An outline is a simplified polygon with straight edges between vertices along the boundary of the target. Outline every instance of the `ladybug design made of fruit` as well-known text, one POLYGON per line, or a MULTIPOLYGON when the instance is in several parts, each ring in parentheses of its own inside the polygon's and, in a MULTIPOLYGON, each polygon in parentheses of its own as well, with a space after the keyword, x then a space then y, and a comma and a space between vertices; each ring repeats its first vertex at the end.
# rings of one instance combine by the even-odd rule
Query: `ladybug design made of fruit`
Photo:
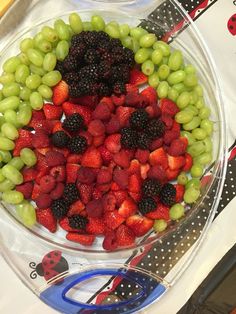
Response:
POLYGON ((229 32, 234 36, 236 35, 236 14, 233 14, 228 21, 228 24, 227 24, 229 32))
POLYGON ((59 251, 55 250, 48 253, 43 257, 42 262, 37 265, 36 264, 35 262, 31 262, 29 265, 30 268, 34 269, 31 273, 30 275, 31 279, 36 279, 37 275, 42 276, 44 277, 46 281, 47 281, 55 277, 61 273, 68 271, 69 268, 68 263, 64 257, 62 255, 61 251, 59 251))

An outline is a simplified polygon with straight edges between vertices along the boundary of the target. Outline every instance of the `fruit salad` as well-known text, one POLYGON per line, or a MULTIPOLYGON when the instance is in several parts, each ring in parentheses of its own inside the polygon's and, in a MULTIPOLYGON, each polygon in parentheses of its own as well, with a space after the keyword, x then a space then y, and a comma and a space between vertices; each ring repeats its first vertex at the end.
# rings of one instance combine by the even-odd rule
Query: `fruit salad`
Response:
POLYGON ((5 61, 0 79, 0 162, 0 189, 2 201, 15 206, 16 213, 25 225, 30 227, 37 223, 53 233, 60 229, 64 230, 66 239, 87 246, 93 245, 99 236, 103 238, 103 248, 108 251, 135 245, 136 239, 151 232, 162 233, 172 221, 180 220, 185 214, 187 204, 193 204, 199 198, 201 185, 200 180, 205 168, 212 160, 212 139, 213 123, 209 120, 210 110, 205 104, 202 89, 194 66, 185 62, 181 51, 172 49, 169 45, 141 27, 133 27, 113 21, 106 24, 101 16, 93 15, 90 21, 82 21, 77 12, 69 15, 69 25, 60 19, 55 21, 54 26, 43 26, 40 32, 32 38, 24 38, 20 45, 20 53, 5 61))

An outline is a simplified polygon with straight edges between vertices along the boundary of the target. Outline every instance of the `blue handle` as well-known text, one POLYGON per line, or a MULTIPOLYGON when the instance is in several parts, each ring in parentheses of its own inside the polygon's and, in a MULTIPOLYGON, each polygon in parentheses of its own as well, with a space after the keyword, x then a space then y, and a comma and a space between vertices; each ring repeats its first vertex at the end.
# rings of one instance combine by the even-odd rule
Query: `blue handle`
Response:
POLYGON ((113 314, 117 313, 118 314, 124 313, 128 314, 137 311, 150 304, 158 298, 166 291, 166 287, 162 284, 150 278, 142 273, 128 270, 126 273, 124 270, 112 269, 96 269, 82 272, 78 274, 68 276, 64 281, 59 284, 53 285, 48 288, 40 294, 40 298, 47 304, 61 312, 68 314, 86 313, 107 314, 105 313, 113 314), (134 283, 139 285, 139 292, 129 299, 111 304, 104 304, 100 305, 84 303, 74 300, 66 296, 67 292, 76 285, 88 279, 90 279, 96 276, 108 276, 121 276, 130 282, 134 283))

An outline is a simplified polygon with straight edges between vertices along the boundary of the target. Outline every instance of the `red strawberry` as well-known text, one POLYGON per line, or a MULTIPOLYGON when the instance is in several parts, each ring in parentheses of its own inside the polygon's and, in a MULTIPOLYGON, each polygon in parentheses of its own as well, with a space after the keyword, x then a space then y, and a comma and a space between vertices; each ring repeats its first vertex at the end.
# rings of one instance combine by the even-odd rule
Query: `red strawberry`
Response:
POLYGON ((84 106, 74 104, 70 102, 64 102, 62 106, 64 112, 66 116, 69 116, 73 114, 74 113, 78 113, 83 117, 85 125, 88 125, 91 120, 91 110, 88 108, 84 106))
POLYGON ((48 193, 50 192, 55 188, 56 182, 54 177, 50 175, 45 175, 47 176, 43 176, 40 180, 40 188, 42 193, 48 193))
POLYGON ((181 169, 184 171, 188 172, 191 168, 193 163, 193 159, 191 155, 189 153, 185 153, 185 164, 183 168, 181 169))
POLYGON ((104 102, 100 102, 95 109, 92 114, 92 117, 95 119, 99 119, 104 121, 105 120, 109 119, 111 115, 111 110, 109 106, 104 102))
POLYGON ((173 140, 178 138, 179 137, 179 133, 178 131, 170 130, 166 130, 166 131, 164 135, 163 140, 166 145, 169 145, 173 140))
POLYGON ((101 199, 97 199, 95 200, 91 200, 91 201, 87 203, 86 207, 86 211, 89 217, 101 217, 103 213, 103 205, 101 199))
POLYGON ((88 217, 89 222, 88 223, 86 226, 86 232, 90 234, 99 235, 104 234, 105 230, 104 218, 100 218, 88 217))
POLYGON ((151 118, 159 118, 161 115, 161 111, 159 106, 155 103, 154 103, 150 105, 145 108, 145 109, 148 113, 151 118))
POLYGON ((93 136, 94 136, 94 137, 103 135, 105 132, 105 127, 101 120, 96 119, 94 120, 93 120, 89 123, 88 128, 89 133, 93 136))
POLYGON ((118 210, 118 212, 122 217, 126 218, 135 214, 137 210, 137 206, 135 202, 130 198, 126 198, 128 199, 124 200, 118 210))
POLYGON ((26 182, 24 183, 16 186, 16 191, 17 191, 21 192, 24 196, 25 199, 30 199, 32 194, 33 188, 33 182, 26 182))
POLYGON ((66 238, 67 240, 79 243, 80 244, 86 246, 91 246, 93 243, 95 239, 95 235, 81 234, 70 232, 68 234, 67 232, 66 238))
POLYGON ((147 162, 146 164, 142 164, 141 167, 140 171, 141 169, 141 177, 142 179, 146 179, 147 177, 148 172, 150 168, 150 166, 147 162))
POLYGON ((32 193, 31 197, 33 201, 34 200, 35 201, 38 196, 39 196, 41 192, 40 193, 40 188, 39 184, 35 183, 34 184, 32 193))
POLYGON ((167 180, 170 181, 175 180, 177 177, 180 171, 179 169, 175 170, 171 170, 170 168, 167 168, 166 171, 167 180))
POLYGON ((81 163, 81 165, 85 167, 96 168, 100 168, 102 164, 102 160, 101 155, 98 149, 91 147, 89 147, 85 152, 83 155, 81 163))
POLYGON ((35 202, 37 206, 39 209, 43 209, 47 208, 51 206, 52 200, 49 194, 44 193, 40 193, 38 197, 35 200, 35 202))
POLYGON ((77 173, 77 182, 88 184, 92 184, 96 179, 96 175, 92 168, 82 167, 81 166, 77 173))
POLYGON ((92 198, 95 199, 101 199, 103 194, 102 193, 99 189, 98 187, 95 187, 93 191, 92 198))
POLYGON ((141 95, 145 97, 146 101, 151 105, 156 105, 157 103, 157 93, 155 89, 153 87, 149 86, 145 88, 141 93, 141 95))
POLYGON ((81 200, 84 204, 86 204, 91 200, 93 191, 93 187, 91 185, 83 184, 77 184, 77 187, 79 191, 81 200))
POLYGON ((140 174, 140 164, 138 160, 134 159, 132 161, 131 159, 130 166, 128 169, 128 173, 130 174, 134 174, 135 173, 140 174))
POLYGON ((52 213, 51 209, 49 208, 44 209, 40 209, 36 208, 36 218, 38 223, 39 223, 46 228, 51 232, 53 233, 56 231, 57 227, 57 222, 55 218, 52 213))
POLYGON ((126 221, 126 225, 133 231, 135 235, 139 237, 144 235, 153 227, 154 221, 145 217, 142 217, 138 215, 134 215, 129 217, 128 217, 126 221))
POLYGON ((168 165, 171 171, 172 170, 177 170, 181 168, 185 165, 185 157, 181 156, 174 157, 174 156, 167 155, 168 159, 168 165))
POLYGON ((56 106, 49 103, 45 103, 43 107, 44 112, 47 120, 59 120, 61 118, 63 111, 61 107, 60 106, 56 106))
POLYGON ((108 134, 112 134, 117 133, 120 129, 120 123, 118 119, 114 114, 112 117, 106 125, 106 133, 108 134))
POLYGON ((171 130, 176 132, 178 135, 179 138, 180 134, 180 124, 178 123, 174 120, 173 121, 172 129, 171 130))
POLYGON ((135 158, 141 163, 144 164, 148 161, 150 152, 147 150, 145 150, 137 149, 135 154, 135 158))
POLYGON ((110 183, 106 183, 98 185, 97 187, 101 192, 103 194, 109 191, 111 187, 111 183, 109 182, 110 183))
POLYGON ((72 153, 68 155, 67 158, 67 162, 70 163, 80 163, 82 159, 82 155, 80 154, 74 154, 72 153))
POLYGON ((78 170, 80 169, 80 165, 76 164, 67 163, 66 166, 66 182, 69 183, 75 183, 77 179, 78 170))
POLYGON ((125 102, 125 95, 119 95, 121 96, 113 95, 112 94, 111 98, 115 106, 123 106, 125 102))
POLYGON ((134 244, 135 242, 135 235, 132 230, 128 227, 126 225, 122 224, 117 228, 116 233, 117 245, 120 247, 126 246, 130 246, 134 244))
POLYGON ((44 114, 43 110, 33 110, 32 112, 32 116, 31 121, 34 120, 45 120, 46 118, 44 114))
POLYGON ((66 159, 67 159, 68 155, 69 157, 70 151, 66 148, 62 148, 54 147, 53 150, 62 154, 63 154, 66 159))
POLYGON ((157 208, 153 211, 145 215, 146 217, 154 220, 157 219, 163 219, 167 221, 169 220, 169 207, 166 206, 161 203, 158 203, 157 208))
POLYGON ((71 102, 74 103, 88 107, 92 109, 94 109, 98 103, 98 97, 95 95, 92 96, 88 95, 87 96, 83 96, 75 98, 71 98, 71 102))
POLYGON ((168 114, 162 114, 161 119, 165 126, 166 131, 167 130, 171 129, 173 125, 173 121, 174 121, 172 117, 168 114))
POLYGON ((121 135, 119 134, 113 134, 111 135, 110 135, 106 138, 105 143, 105 147, 107 148, 109 152, 114 153, 118 153, 120 151, 121 147, 120 141, 121 135))
POLYGON ((111 251, 115 250, 117 247, 117 240, 116 235, 114 231, 108 231, 110 232, 106 232, 103 242, 103 246, 104 250, 111 251))
POLYGON ((82 200, 78 200, 72 204, 69 209, 67 213, 68 218, 69 217, 75 215, 81 214, 81 212, 85 209, 85 205, 80 201, 82 200))
POLYGON ((179 109, 175 103, 169 99, 165 98, 160 100, 160 106, 162 114, 167 114, 172 116, 172 117, 176 116, 174 115, 179 112, 179 109))
POLYGON ((115 197, 117 206, 120 206, 123 202, 124 200, 128 198, 128 194, 127 191, 123 190, 117 190, 112 192, 115 197))
POLYGON ((50 144, 50 142, 48 134, 43 130, 37 130, 32 136, 32 143, 33 147, 38 148, 47 148, 50 144))
POLYGON ((115 107, 114 105, 111 97, 103 97, 100 101, 101 104, 108 107, 112 113, 114 111, 115 107))
POLYGON ((152 142, 150 146, 150 149, 153 151, 163 146, 163 138, 158 138, 153 141, 152 142))
POLYGON ((110 182, 112 180, 112 176, 111 172, 107 169, 100 169, 97 176, 97 182, 98 184, 102 184, 110 182))
POLYGON ((37 173, 38 173, 36 169, 31 167, 30 168, 26 167, 25 166, 21 172, 23 176, 24 182, 34 181, 36 179, 37 173))
POLYGON ((59 131, 64 131, 63 127, 62 126, 62 122, 61 121, 57 121, 54 126, 52 130, 52 133, 55 133, 59 131))
POLYGON ((65 81, 61 80, 53 89, 53 93, 52 100, 54 104, 54 105, 58 106, 60 105, 68 99, 69 95, 69 89, 67 83, 65 81))
POLYGON ((165 170, 168 166, 168 162, 167 155, 162 147, 161 147, 150 153, 149 159, 150 163, 152 166, 157 165, 161 165, 165 170))
POLYGON ((13 156, 19 156, 20 154, 21 149, 26 147, 29 148, 33 148, 32 143, 32 136, 34 135, 27 130, 21 129, 19 131, 19 136, 15 141, 15 147, 13 151, 13 156))
POLYGON ((71 228, 69 224, 69 220, 68 217, 65 217, 61 219, 60 218, 59 223, 60 227, 64 230, 70 232, 80 232, 80 233, 82 232, 83 234, 83 230, 75 229, 76 228, 71 228))
POLYGON ((139 193, 141 188, 141 184, 142 184, 140 175, 135 173, 136 174, 132 174, 129 178, 128 185, 128 191, 131 192, 135 193, 139 193))
POLYGON ((116 199, 113 193, 111 192, 104 194, 102 198, 102 200, 104 212, 109 211, 114 211, 115 209, 116 203, 116 199))
POLYGON ((179 184, 175 184, 174 187, 175 185, 176 193, 176 200, 175 198, 176 203, 181 203, 183 200, 183 196, 185 191, 185 187, 184 186, 179 184))
POLYGON ((53 147, 49 146, 47 147, 41 148, 37 148, 37 151, 41 154, 45 156, 48 151, 53 149, 51 148, 53 147))
POLYGON ((129 118, 131 115, 135 110, 135 108, 129 107, 125 107, 121 106, 123 107, 118 107, 116 111, 116 115, 118 122, 119 120, 120 127, 124 127, 128 125, 129 119, 129 118))
POLYGON ((66 177, 66 171, 65 166, 56 166, 50 169, 50 174, 56 181, 57 182, 64 182, 66 177))
POLYGON ((117 210, 113 211, 109 211, 104 213, 104 215, 103 219, 106 226, 111 229, 114 230, 120 226, 118 225, 120 225, 124 222, 125 218, 120 215, 117 210))
POLYGON ((172 156, 178 156, 183 155, 186 151, 186 149, 188 144, 189 143, 184 140, 182 140, 186 138, 180 138, 173 140, 170 145, 170 146, 167 151, 168 151, 168 154, 172 156))
POLYGON ((48 151, 45 156, 46 162, 49 167, 53 167, 58 166, 65 164, 66 160, 63 154, 59 152, 55 151, 48 151))
POLYGON ((101 155, 103 162, 103 164, 107 166, 111 161, 112 159, 112 155, 108 149, 103 145, 98 148, 98 149, 101 155))
POLYGON ((64 184, 62 182, 58 182, 55 187, 50 193, 50 196, 52 200, 55 200, 61 198, 63 196, 64 188, 64 184))
POLYGON ((142 196, 140 192, 139 193, 129 192, 129 195, 136 203, 140 201, 142 196))
POLYGON ((111 191, 119 191, 120 190, 120 186, 115 182, 112 182, 111 185, 111 191))
POLYGON ((141 85, 146 83, 148 78, 147 77, 144 73, 136 69, 132 69, 130 72, 130 78, 129 83, 137 86, 141 85))
POLYGON ((113 159, 114 161, 117 165, 122 167, 123 168, 128 168, 130 164, 130 160, 128 155, 127 154, 125 150, 120 150, 118 153, 114 154, 113 159))
POLYGON ((125 97, 125 105, 131 107, 144 107, 148 104, 144 103, 143 105, 144 100, 145 102, 144 96, 142 96, 136 92, 132 92, 128 93, 125 97))
POLYGON ((166 172, 164 168, 163 169, 162 165, 156 165, 152 167, 151 167, 148 172, 147 177, 148 175, 148 178, 156 179, 160 181, 161 183, 165 183, 167 179, 166 172))
POLYGON ((128 184, 129 176, 128 172, 126 170, 120 169, 119 170, 118 168, 113 171, 113 178, 114 182, 118 184, 119 188, 119 189, 123 189, 127 188, 128 184))
POLYGON ((80 130, 79 135, 85 137, 87 141, 88 146, 92 145, 93 139, 92 135, 87 131, 81 131, 80 130))
POLYGON ((102 135, 94 137, 93 139, 93 143, 92 143, 94 147, 98 147, 104 143, 105 138, 105 134, 102 134, 102 135))
POLYGON ((138 95, 139 89, 136 85, 132 84, 126 84, 126 90, 127 94, 130 93, 137 93, 138 95))

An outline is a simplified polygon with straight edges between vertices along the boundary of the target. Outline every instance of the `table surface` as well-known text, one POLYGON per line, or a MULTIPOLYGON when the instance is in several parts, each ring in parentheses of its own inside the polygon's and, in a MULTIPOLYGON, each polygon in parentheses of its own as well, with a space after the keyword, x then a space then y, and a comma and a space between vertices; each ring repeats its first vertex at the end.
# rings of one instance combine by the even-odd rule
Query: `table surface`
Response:
MULTIPOLYGON (((217 217, 214 221, 196 257, 190 266, 181 278, 163 297, 158 303, 151 306, 141 313, 149 313, 174 314, 182 307, 194 291, 217 263, 236 242, 235 224, 236 218, 236 199, 234 198, 222 212, 217 217)), ((228 116, 228 131, 229 147, 236 137, 236 128, 233 127, 236 111, 234 102, 236 97, 234 88, 235 78, 235 71, 228 61, 233 59, 236 52, 236 38, 231 35, 227 29, 227 21, 236 11, 233 1, 228 1, 226 5, 225 0, 212 1, 212 5, 195 22, 199 28, 206 40, 217 65, 219 73, 226 112, 228 116), (218 36, 211 36, 217 32, 218 36), (213 22, 217 19, 217 25, 213 22), (224 45, 221 43, 224 39, 224 45)), ((50 314, 56 312, 43 303, 27 288, 23 284, 0 256, 0 276, 2 284, 0 286, 0 313, 15 314, 17 309, 17 314, 40 313, 50 314)), ((0 48, 3 43, 0 39, 0 48)))

